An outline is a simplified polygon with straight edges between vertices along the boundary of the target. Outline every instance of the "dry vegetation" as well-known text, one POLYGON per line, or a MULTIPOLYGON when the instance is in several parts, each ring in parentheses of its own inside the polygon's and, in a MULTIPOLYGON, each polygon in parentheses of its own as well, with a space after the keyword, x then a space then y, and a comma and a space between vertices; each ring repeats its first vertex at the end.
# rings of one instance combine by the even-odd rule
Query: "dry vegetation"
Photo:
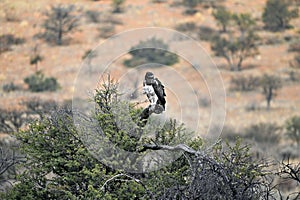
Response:
MULTIPOLYGON (((44 100, 53 100, 60 102, 71 99, 74 89, 74 81, 81 66, 82 59, 86 52, 94 48, 108 37, 115 33, 119 33, 128 29, 154 26, 174 29, 180 25, 188 23, 186 27, 181 26, 181 30, 198 40, 199 36, 199 31, 206 29, 218 30, 217 25, 212 15, 214 8, 199 5, 194 15, 184 15, 185 7, 178 4, 179 0, 171 0, 155 3, 150 0, 141 1, 133 0, 126 0, 122 8, 122 13, 112 13, 111 1, 107 0, 94 1, 90 0, 58 0, 54 1, 46 0, 33 1, 13 0, 1 0, 0 5, 0 35, 10 35, 14 37, 8 49, 0 50, 0 100, 2 109, 20 109, 20 102, 37 96, 44 100), (65 44, 59 46, 47 43, 41 36, 45 31, 43 24, 45 17, 44 13, 51 10, 51 6, 59 4, 74 4, 81 19, 75 31, 66 34, 65 44), (30 93, 27 89, 23 79, 35 72, 36 66, 30 64, 30 60, 37 45, 38 52, 43 58, 37 65, 46 75, 56 77, 61 87, 57 92, 30 93), (19 89, 9 92, 4 92, 2 86, 11 83, 15 84, 19 89)), ((251 125, 262 123, 275 123, 281 126, 292 116, 299 114, 300 108, 300 83, 291 79, 291 70, 294 74, 299 79, 299 69, 292 69, 289 64, 296 53, 289 51, 289 46, 293 39, 299 37, 300 25, 299 17, 290 21, 293 28, 279 32, 270 32, 263 29, 261 17, 266 0, 245 1, 239 0, 227 0, 222 4, 232 12, 239 13, 249 12, 256 21, 257 25, 257 32, 262 40, 258 48, 259 54, 252 58, 246 59, 242 72, 233 72, 229 70, 224 59, 214 56, 208 41, 200 40, 201 45, 205 48, 219 68, 221 72, 227 92, 226 103, 227 115, 225 125, 233 128, 236 133, 251 125), (231 78, 239 75, 261 77, 265 72, 281 77, 283 81, 283 87, 278 91, 278 95, 271 104, 271 110, 266 110, 266 104, 260 88, 246 92, 231 90, 231 78)), ((173 67, 184 75, 193 86, 198 83, 194 78, 200 78, 191 72, 189 64, 182 61, 173 67)), ((210 116, 207 99, 199 93, 200 100, 204 106, 200 106, 201 120, 207 121, 203 128, 207 126, 208 119, 202 119, 210 116)), ((124 74, 128 69, 119 61, 111 73, 116 76, 124 74)), ((178 101, 170 95, 169 104, 176 109, 178 101)), ((205 84, 199 86, 199 91, 207 91, 205 84)), ((1 45, 5 45, 0 39, 1 45)))

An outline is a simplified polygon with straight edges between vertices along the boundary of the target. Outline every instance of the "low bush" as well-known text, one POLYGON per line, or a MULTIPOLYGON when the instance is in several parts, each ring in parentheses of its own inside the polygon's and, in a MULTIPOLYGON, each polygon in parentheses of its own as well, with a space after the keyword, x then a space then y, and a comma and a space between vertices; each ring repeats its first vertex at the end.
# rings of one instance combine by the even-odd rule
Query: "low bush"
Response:
POLYGON ((244 137, 247 139, 249 139, 257 143, 270 144, 270 145, 274 144, 278 144, 278 143, 280 139, 280 135, 279 133, 281 129, 278 125, 271 123, 261 123, 253 125, 245 129, 245 133, 244 137))
POLYGON ((25 83, 28 84, 29 88, 30 91, 35 92, 51 91, 55 91, 59 88, 59 84, 56 79, 57 78, 51 77, 45 77, 43 73, 40 71, 39 71, 35 73, 34 74, 27 77, 24 80, 25 83))
POLYGON ((161 40, 154 37, 150 39, 145 41, 141 41, 138 45, 132 47, 130 51, 132 58, 124 61, 124 65, 128 67, 135 67, 143 64, 150 63, 158 63, 164 65, 169 65, 169 66, 173 65, 178 62, 178 56, 175 54, 168 51, 168 45, 166 44, 161 40))
POLYGON ((12 82, 11 82, 7 84, 5 84, 2 86, 2 90, 5 92, 10 92, 15 91, 20 89, 20 87, 16 85, 12 82))
POLYGON ((11 34, 5 34, 0 36, 0 53, 11 50, 11 46, 13 45, 17 45, 22 44, 26 41, 22 38, 18 38, 11 34))

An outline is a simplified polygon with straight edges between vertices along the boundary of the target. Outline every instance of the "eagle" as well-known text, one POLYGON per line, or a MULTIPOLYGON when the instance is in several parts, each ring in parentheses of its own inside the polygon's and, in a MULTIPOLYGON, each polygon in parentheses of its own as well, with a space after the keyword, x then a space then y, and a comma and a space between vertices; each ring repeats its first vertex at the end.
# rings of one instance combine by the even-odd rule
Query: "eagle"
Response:
POLYGON ((152 113, 159 114, 161 114, 164 110, 165 112, 166 98, 165 100, 166 94, 164 89, 164 85, 156 78, 152 72, 146 72, 144 81, 143 82, 143 94, 147 94, 146 95, 150 103, 148 107, 143 110, 139 118, 139 125, 141 126, 145 126, 147 122, 148 119, 152 113))

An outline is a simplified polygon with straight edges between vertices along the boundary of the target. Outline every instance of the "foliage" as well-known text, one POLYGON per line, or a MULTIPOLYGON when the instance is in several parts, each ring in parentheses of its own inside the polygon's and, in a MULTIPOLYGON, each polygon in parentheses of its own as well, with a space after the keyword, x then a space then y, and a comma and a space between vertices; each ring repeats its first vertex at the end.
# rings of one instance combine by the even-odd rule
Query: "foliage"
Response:
POLYGON ((2 86, 2 90, 5 92, 9 92, 18 90, 21 88, 19 86, 12 82, 5 84, 2 86))
POLYGON ((266 28, 272 31, 276 31, 283 30, 290 27, 289 23, 291 19, 298 17, 298 9, 296 8, 292 10, 289 10, 289 2, 286 0, 268 0, 264 9, 264 11, 262 17, 264 23, 266 28))
POLYGON ((115 34, 115 27, 112 23, 108 23, 106 24, 105 24, 98 28, 99 34, 100 37, 104 38, 108 38, 114 34, 115 34))
POLYGON ((132 47, 130 51, 131 56, 133 57, 131 59, 125 60, 124 65, 128 66, 129 67, 135 67, 143 64, 150 63, 157 63, 165 65, 173 65, 178 62, 178 57, 175 53, 168 52, 168 45, 166 44, 161 40, 154 37, 150 39, 145 41, 140 41, 137 45, 132 47))
POLYGON ((274 97, 276 97, 277 93, 276 93, 282 86, 282 82, 280 78, 274 75, 272 75, 264 74, 262 78, 261 79, 260 84, 262 88, 263 95, 264 95, 267 102, 267 109, 270 109, 270 104, 274 97))
POLYGON ((237 76, 232 78, 231 81, 231 88, 232 90, 241 91, 251 91, 256 89, 257 88, 258 88, 260 81, 259 77, 255 77, 251 75, 247 77, 245 76, 237 76))
POLYGON ((268 146, 273 146, 273 145, 278 143, 280 139, 280 127, 275 124, 269 123, 261 123, 253 125, 252 125, 245 130, 245 138, 249 139, 258 143, 264 144, 263 146, 266 148, 268 148, 268 146))
POLYGON ((300 52, 300 38, 298 38, 294 40, 289 44, 289 48, 288 51, 295 52, 300 52))
POLYGON ((254 21, 249 14, 245 14, 241 13, 242 14, 232 14, 232 21, 236 27, 234 32, 227 32, 220 35, 216 35, 214 39, 211 41, 212 45, 212 49, 216 56, 220 56, 225 58, 229 65, 231 70, 241 70, 242 64, 245 59, 252 57, 258 54, 257 44, 256 44, 259 39, 258 35, 254 32, 253 28, 255 24, 254 21))
POLYGON ((151 190, 155 191, 152 198, 155 199, 254 199, 264 198, 262 197, 268 193, 265 190, 267 186, 264 182, 264 174, 262 170, 266 167, 266 165, 255 162, 249 153, 249 148, 243 145, 238 141, 234 146, 218 144, 214 147, 211 154, 202 153, 190 154, 186 153, 172 164, 172 165, 164 169, 149 175, 150 186, 155 187, 151 190), (153 182, 152 178, 156 177, 155 181, 153 182))
MULTIPOLYGON (((131 132, 124 131, 127 123, 125 116, 121 110, 120 114, 121 124, 117 124, 119 120, 115 119, 114 110, 125 105, 128 109, 128 103, 120 101, 116 83, 108 79, 95 93, 94 100, 97 106, 94 118, 102 129, 103 133, 110 142, 119 147, 130 152, 147 152, 162 149, 178 154, 178 148, 182 149, 181 153, 177 159, 168 166, 162 166, 159 170, 146 173, 134 174, 115 169, 101 162, 91 155, 89 148, 81 139, 80 130, 73 124, 73 116, 79 114, 66 109, 54 111, 49 117, 33 122, 27 130, 19 131, 16 136, 20 142, 21 149, 28 159, 22 166, 16 183, 8 193, 2 195, 3 199, 143 199, 258 199, 270 194, 268 186, 265 182, 265 175, 264 170, 266 165, 257 161, 253 160, 249 151, 249 147, 241 145, 240 140, 233 146, 219 143, 207 151, 203 151, 204 140, 197 138, 186 140, 186 135, 189 135, 183 124, 179 125, 175 120, 171 120, 157 130, 154 138, 147 138, 147 133, 143 133, 146 137, 136 137, 131 132), (179 142, 183 142, 188 145, 181 144, 172 148, 179 142)), ((140 110, 129 104, 129 113, 132 121, 137 122, 140 110)), ((115 160, 119 159, 118 153, 109 153, 115 160)), ((124 160, 124 165, 129 162, 124 160)))
POLYGON ((201 26, 199 27, 199 31, 198 35, 201 40, 209 41, 213 41, 215 38, 219 36, 217 32, 213 29, 207 26, 201 26))
POLYGON ((196 13, 196 9, 195 8, 200 2, 200 0, 183 0, 183 4, 187 7, 187 11, 186 9, 185 14, 190 14, 188 15, 194 14, 196 13))
POLYGON ((43 73, 41 71, 37 71, 36 73, 25 78, 24 81, 29 86, 29 90, 33 92, 53 91, 57 90, 59 88, 59 84, 56 79, 57 78, 51 77, 45 77, 43 73))
POLYGON ((38 63, 42 61, 43 59, 43 58, 39 53, 38 45, 36 45, 33 49, 33 53, 30 57, 30 65, 35 65, 35 70, 37 73, 38 69, 38 63))
POLYGON ((3 34, 5 35, 0 35, 0 54, 6 51, 7 51, 11 50, 11 46, 13 45, 17 45, 22 44, 25 42, 25 39, 16 37, 14 35, 10 34, 3 34))
POLYGON ((43 25, 46 31, 45 34, 46 41, 53 42, 58 45, 62 45, 63 43, 63 36, 68 33, 72 32, 79 24, 79 16, 74 14, 75 8, 73 5, 66 6, 64 5, 58 4, 60 5, 53 6, 51 7, 51 11, 45 13, 46 17, 46 19, 43 24, 43 25))
POLYGON ((100 13, 99 11, 91 10, 87 10, 85 14, 89 22, 94 23, 99 23, 101 21, 100 18, 100 13))
POLYGON ((300 118, 299 116, 295 116, 286 121, 286 133, 289 138, 293 141, 295 141, 300 147, 300 118))
POLYGON ((118 13, 122 12, 122 6, 125 2, 125 0, 113 0, 112 3, 113 8, 113 12, 118 13))
POLYGON ((184 22, 182 23, 181 23, 177 25, 176 25, 175 29, 181 32, 187 32, 194 31, 196 28, 196 24, 193 22, 184 22))
POLYGON ((293 68, 298 69, 300 68, 300 53, 299 53, 295 55, 293 60, 290 62, 290 66, 293 68))
POLYGON ((216 11, 213 12, 213 15, 219 26, 221 26, 222 33, 223 32, 227 32, 227 27, 230 23, 232 18, 232 13, 229 12, 225 7, 221 6, 219 7, 218 7, 216 11))
POLYGON ((38 54, 33 56, 30 58, 30 64, 32 65, 36 65, 41 61, 43 60, 43 57, 38 54))

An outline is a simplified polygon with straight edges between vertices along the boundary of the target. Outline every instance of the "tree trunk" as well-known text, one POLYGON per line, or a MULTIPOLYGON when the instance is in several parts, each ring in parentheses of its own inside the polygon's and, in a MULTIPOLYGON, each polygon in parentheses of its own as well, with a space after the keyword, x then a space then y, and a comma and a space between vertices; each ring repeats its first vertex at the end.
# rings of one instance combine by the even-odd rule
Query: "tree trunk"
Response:
POLYGON ((227 29, 225 24, 223 24, 222 27, 222 32, 225 33, 227 32, 227 29))
POLYGON ((240 58, 237 65, 237 71, 241 71, 242 61, 243 63, 243 57, 240 57, 240 58))
POLYGON ((272 88, 269 88, 269 90, 267 96, 267 100, 266 98, 267 102, 267 110, 270 110, 270 104, 273 96, 273 92, 272 88))
POLYGON ((63 30, 62 23, 63 22, 59 21, 58 33, 57 37, 58 35, 57 39, 57 43, 58 45, 62 45, 62 40, 63 30))

